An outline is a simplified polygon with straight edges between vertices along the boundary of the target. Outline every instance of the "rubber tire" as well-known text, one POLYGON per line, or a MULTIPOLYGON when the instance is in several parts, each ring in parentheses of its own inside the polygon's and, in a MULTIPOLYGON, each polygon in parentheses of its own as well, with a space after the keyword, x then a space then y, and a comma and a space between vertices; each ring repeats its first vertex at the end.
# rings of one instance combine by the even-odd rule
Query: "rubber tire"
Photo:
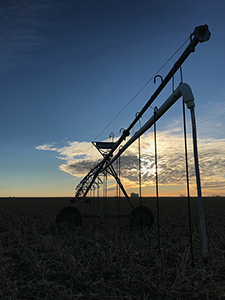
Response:
POLYGON ((82 224, 82 216, 80 212, 77 208, 70 206, 69 206, 60 210, 58 214, 56 216, 55 223, 56 221, 56 226, 61 229, 63 228, 66 229, 72 230, 76 229, 77 226, 81 226, 82 224))
POLYGON ((134 208, 131 213, 130 218, 131 225, 133 225, 137 227, 150 227, 153 225, 154 221, 154 216, 152 212, 148 207, 144 206, 138 206, 134 208))

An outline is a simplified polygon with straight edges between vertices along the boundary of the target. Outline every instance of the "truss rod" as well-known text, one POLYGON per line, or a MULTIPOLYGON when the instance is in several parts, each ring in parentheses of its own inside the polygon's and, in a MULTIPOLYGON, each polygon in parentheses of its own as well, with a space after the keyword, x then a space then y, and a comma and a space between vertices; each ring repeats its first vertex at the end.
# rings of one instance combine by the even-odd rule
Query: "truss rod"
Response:
POLYGON ((117 175, 115 170, 111 164, 109 167, 110 171, 111 169, 112 174, 111 175, 115 178, 116 182, 120 185, 119 186, 126 198, 131 207, 134 208, 133 204, 131 203, 129 197, 126 192, 126 191, 123 186, 118 176, 117 175))

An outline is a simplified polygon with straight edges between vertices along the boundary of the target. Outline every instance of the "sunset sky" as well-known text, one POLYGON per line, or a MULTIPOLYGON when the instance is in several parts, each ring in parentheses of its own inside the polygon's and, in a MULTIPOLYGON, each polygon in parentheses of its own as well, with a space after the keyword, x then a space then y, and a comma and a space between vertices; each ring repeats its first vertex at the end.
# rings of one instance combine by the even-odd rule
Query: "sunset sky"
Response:
MULTIPOLYGON (((189 84, 195 97, 199 155, 203 196, 221 195, 225 197, 225 89, 224 85, 225 71, 225 4, 224 0, 189 0, 154 1, 140 0, 89 1, 55 0, 10 0, 0 2, 1 25, 0 30, 0 65, 1 81, 0 138, 1 144, 0 197, 17 196, 74 196, 74 188, 101 157, 92 144, 92 140, 111 141, 110 132, 114 132, 114 140, 119 137, 121 128, 127 128, 148 100, 160 83, 160 79, 154 84, 152 79, 139 95, 132 99, 186 40, 186 44, 159 73, 164 78, 189 42, 188 38, 196 26, 208 24, 211 35, 210 41, 197 45, 195 52, 191 54, 182 67, 184 82, 189 84), (118 114, 118 118, 108 125, 118 114)), ((175 196, 186 195, 184 150, 182 112, 182 103, 181 98, 157 123, 159 178, 159 196, 175 196)), ((143 196, 155 196, 155 177, 153 129, 151 129, 141 137, 143 196)), ((121 157, 121 171, 122 181, 128 193, 138 192, 138 145, 136 141, 121 157)), ((188 144, 191 190, 191 195, 196 196, 195 176, 194 175, 190 113, 187 109, 188 144)), ((173 91, 171 81, 152 105, 159 107, 173 91)), ((150 107, 131 132, 131 136, 152 116, 153 111, 150 107)), ((114 180, 108 182, 110 195, 116 195, 114 180)), ((178 72, 175 76, 175 87, 180 83, 180 76, 178 72)))

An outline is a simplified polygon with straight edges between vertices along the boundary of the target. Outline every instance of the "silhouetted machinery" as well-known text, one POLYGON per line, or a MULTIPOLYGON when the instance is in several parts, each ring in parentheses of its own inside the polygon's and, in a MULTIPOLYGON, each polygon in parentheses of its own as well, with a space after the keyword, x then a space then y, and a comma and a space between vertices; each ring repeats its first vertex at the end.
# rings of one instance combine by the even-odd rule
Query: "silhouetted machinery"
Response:
MULTIPOLYGON (((127 129, 123 130, 119 139, 115 142, 100 142, 96 141, 92 142, 97 149, 102 155, 102 160, 90 170, 90 171, 80 182, 76 188, 75 198, 70 202, 74 202, 76 207, 69 206, 61 210, 56 217, 56 222, 58 226, 64 226, 75 227, 82 224, 82 218, 99 218, 104 216, 102 215, 82 215, 79 210, 80 205, 87 200, 86 196, 91 189, 95 190, 99 189, 103 182, 101 175, 105 176, 108 174, 114 178, 119 187, 131 208, 131 212, 126 214, 120 214, 120 217, 129 217, 132 224, 136 226, 151 226, 155 220, 152 211, 148 207, 140 205, 136 207, 133 205, 113 165, 113 164, 132 143, 133 143, 159 120, 165 113, 182 96, 184 102, 191 113, 192 126, 193 146, 198 198, 200 223, 202 232, 204 257, 207 257, 207 242, 206 238, 204 216, 202 202, 201 185, 199 172, 197 143, 194 105, 194 98, 191 89, 188 84, 184 83, 181 75, 181 81, 177 88, 173 92, 161 106, 160 108, 154 110, 154 114, 137 132, 126 141, 129 136, 131 130, 144 114, 171 79, 174 86, 174 76, 177 71, 181 70, 181 66, 190 54, 195 51, 195 48, 198 44, 209 40, 211 34, 207 25, 196 27, 194 31, 190 36, 189 44, 175 63, 164 79, 160 75, 156 75, 154 79, 158 76, 161 78, 161 83, 150 98, 131 123, 127 129), (126 143, 121 146, 122 142, 126 143)), ((106 210, 104 217, 113 217, 112 214, 108 215, 106 210)))

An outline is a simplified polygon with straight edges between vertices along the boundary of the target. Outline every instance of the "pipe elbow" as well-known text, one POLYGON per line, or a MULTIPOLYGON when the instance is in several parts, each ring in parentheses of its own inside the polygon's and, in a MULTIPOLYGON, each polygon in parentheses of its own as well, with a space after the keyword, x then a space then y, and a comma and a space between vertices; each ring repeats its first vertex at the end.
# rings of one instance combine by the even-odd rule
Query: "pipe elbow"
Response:
POLYGON ((182 96, 184 101, 186 104, 188 109, 194 108, 195 107, 194 98, 192 91, 190 87, 187 83, 181 83, 178 88, 181 93, 182 96))

